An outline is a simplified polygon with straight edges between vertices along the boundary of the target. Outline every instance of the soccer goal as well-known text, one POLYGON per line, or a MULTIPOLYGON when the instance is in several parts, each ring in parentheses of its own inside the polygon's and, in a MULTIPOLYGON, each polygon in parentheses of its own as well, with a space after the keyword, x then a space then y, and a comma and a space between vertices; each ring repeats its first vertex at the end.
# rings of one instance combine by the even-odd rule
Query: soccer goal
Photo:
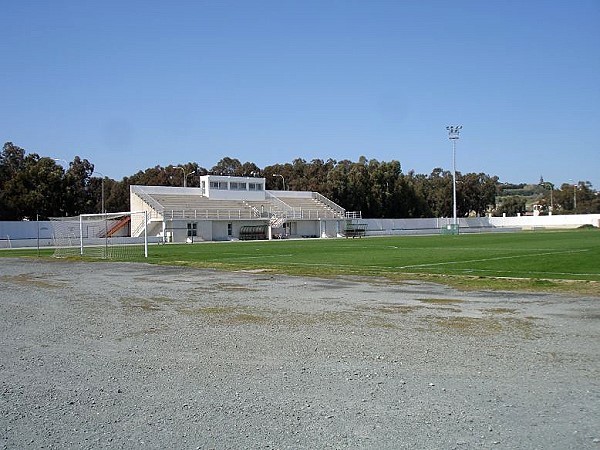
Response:
POLYGON ((55 248, 54 257, 82 256, 109 259, 131 259, 148 256, 147 219, 147 212, 141 212, 129 212, 94 214, 84 214, 75 217, 57 218, 52 218, 53 238, 55 248))

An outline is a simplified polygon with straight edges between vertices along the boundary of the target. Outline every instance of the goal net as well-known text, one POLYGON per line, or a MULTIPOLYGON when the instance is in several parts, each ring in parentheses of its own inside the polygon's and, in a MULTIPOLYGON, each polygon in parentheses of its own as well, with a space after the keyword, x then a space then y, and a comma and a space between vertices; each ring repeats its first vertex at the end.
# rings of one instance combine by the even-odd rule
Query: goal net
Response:
POLYGON ((53 238, 55 248, 54 257, 82 256, 110 259, 134 259, 147 256, 147 212, 129 212, 94 214, 83 214, 78 217, 52 218, 53 238))

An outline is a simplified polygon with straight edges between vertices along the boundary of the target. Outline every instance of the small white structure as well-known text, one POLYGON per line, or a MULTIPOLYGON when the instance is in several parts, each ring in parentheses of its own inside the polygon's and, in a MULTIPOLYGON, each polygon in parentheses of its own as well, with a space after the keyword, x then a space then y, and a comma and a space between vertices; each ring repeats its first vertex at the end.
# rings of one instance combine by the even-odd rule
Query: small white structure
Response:
MULTIPOLYGON (((336 237, 342 233, 346 222, 346 210, 318 193, 307 191, 265 191, 265 178, 205 175, 200 178, 200 187, 130 186, 130 208, 134 211, 148 211, 148 236, 161 236, 164 242, 184 242, 244 239, 259 239, 315 237, 336 237)), ((139 224, 131 224, 132 233, 140 228, 139 224)))

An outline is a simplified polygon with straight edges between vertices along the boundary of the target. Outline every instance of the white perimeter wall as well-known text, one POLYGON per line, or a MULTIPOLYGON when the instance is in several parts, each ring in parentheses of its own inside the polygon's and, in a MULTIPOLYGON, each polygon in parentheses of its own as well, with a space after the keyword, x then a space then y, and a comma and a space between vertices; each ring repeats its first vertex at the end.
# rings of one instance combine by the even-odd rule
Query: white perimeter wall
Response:
POLYGON ((49 246, 53 245, 53 229, 50 221, 0 221, 0 248, 23 247, 36 247, 38 244, 38 228, 39 230, 39 246, 49 246))
POLYGON ((582 225, 592 225, 596 227, 600 227, 600 214, 583 214, 579 215, 564 215, 542 216, 501 217, 492 217, 488 219, 493 226, 502 227, 514 227, 531 228, 535 227, 550 228, 576 228, 582 225))
MULTIPOLYGON (((537 229, 561 229, 576 228, 583 225, 592 225, 600 228, 600 214, 588 214, 585 215, 524 216, 518 217, 493 217, 463 218, 459 219, 459 225, 462 231, 483 231, 496 229, 500 231, 512 229, 522 229, 526 230, 537 229)), ((416 234, 435 233, 453 223, 453 218, 425 218, 423 219, 357 219, 352 221, 356 223, 367 223, 367 235, 416 234)))
POLYGON ((50 221, 0 221, 0 239, 37 239, 38 233, 38 226, 39 228, 39 232, 40 238, 46 238, 51 239, 53 235, 53 229, 50 221))

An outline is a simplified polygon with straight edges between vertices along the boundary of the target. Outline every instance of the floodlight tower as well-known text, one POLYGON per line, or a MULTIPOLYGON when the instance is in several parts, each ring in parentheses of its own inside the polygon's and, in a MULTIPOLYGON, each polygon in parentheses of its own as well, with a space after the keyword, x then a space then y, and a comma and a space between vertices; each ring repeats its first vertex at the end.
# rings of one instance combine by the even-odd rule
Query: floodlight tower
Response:
POLYGON ((449 134, 449 138, 452 142, 453 146, 453 221, 455 232, 457 228, 457 208, 456 185, 456 142, 459 138, 460 131, 462 128, 461 124, 457 126, 447 126, 446 128, 449 134))
POLYGON ((578 183, 574 182, 573 183, 573 190, 574 210, 575 212, 577 205, 577 191, 578 183))

